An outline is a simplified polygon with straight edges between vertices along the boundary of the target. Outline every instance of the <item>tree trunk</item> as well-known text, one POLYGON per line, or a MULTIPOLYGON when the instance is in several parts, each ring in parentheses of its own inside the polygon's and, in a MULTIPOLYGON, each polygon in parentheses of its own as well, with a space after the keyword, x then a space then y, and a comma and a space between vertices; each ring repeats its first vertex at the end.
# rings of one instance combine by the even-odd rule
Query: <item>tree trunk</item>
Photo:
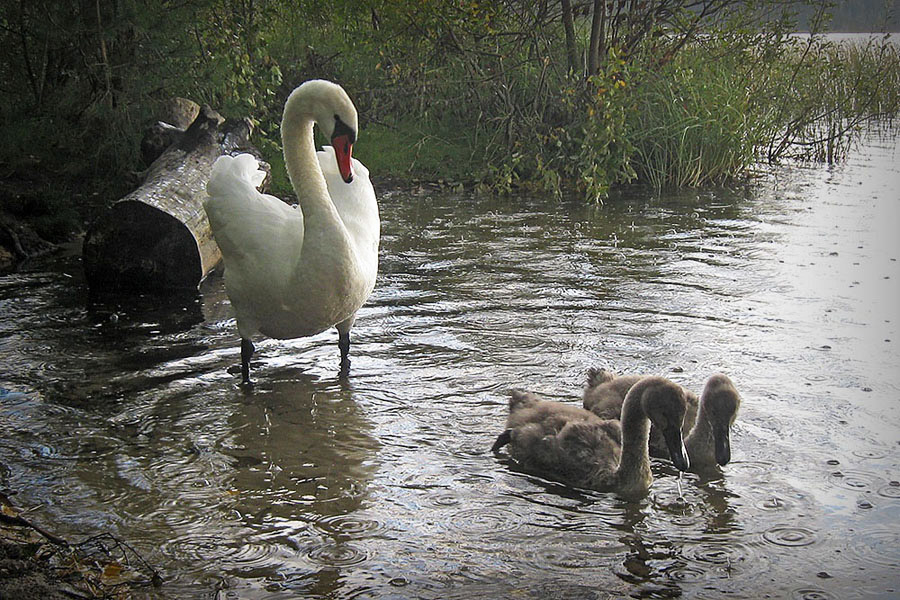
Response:
POLYGON ((247 119, 227 122, 209 107, 204 107, 189 128, 151 164, 140 187, 112 205, 92 225, 84 238, 83 261, 87 281, 92 291, 121 290, 160 293, 175 289, 195 289, 221 259, 219 248, 215 243, 202 205, 207 197, 206 185, 213 163, 220 155, 243 149, 255 153, 248 140, 252 127, 247 119))
POLYGON ((572 12, 571 0, 561 0, 562 14, 567 52, 568 69, 570 73, 578 73, 579 69, 579 65, 578 54, 575 36, 573 10, 572 12))
POLYGON ((593 5, 591 28, 588 53, 588 76, 592 76, 598 74, 601 59, 601 55, 605 53, 605 48, 603 48, 603 38, 605 34, 605 19, 606 13, 605 0, 594 0, 593 5))

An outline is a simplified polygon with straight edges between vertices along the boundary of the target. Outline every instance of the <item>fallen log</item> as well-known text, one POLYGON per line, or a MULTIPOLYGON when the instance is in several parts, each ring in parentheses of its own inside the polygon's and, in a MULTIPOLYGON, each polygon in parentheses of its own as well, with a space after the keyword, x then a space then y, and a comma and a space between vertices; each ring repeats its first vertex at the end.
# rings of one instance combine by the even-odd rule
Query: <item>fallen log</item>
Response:
POLYGON ((141 156, 145 165, 150 165, 169 147, 181 139, 187 128, 195 121, 199 114, 200 106, 187 99, 175 97, 170 99, 161 106, 155 122, 144 134, 141 144, 141 156))
POLYGON ((82 255, 86 279, 92 291, 133 291, 159 293, 180 289, 195 289, 222 258, 214 239, 202 204, 207 197, 205 187, 214 161, 221 155, 242 151, 258 154, 248 140, 253 128, 248 119, 227 122, 214 110, 204 106, 190 125, 148 168, 139 187, 112 205, 94 221, 85 236, 82 255))

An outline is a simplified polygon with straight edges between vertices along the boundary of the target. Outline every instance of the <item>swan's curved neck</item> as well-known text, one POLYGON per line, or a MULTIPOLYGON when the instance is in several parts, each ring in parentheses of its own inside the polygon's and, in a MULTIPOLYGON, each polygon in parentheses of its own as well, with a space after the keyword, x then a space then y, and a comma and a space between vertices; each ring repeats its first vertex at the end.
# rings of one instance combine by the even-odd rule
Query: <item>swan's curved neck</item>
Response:
POLYGON ((639 398, 627 398, 622 410, 621 424, 622 428, 622 453, 616 473, 620 486, 643 485, 650 475, 649 454, 649 442, 650 422, 643 409, 639 398))
POLYGON ((291 95, 286 103, 282 123, 282 142, 286 168, 300 206, 305 218, 315 217, 319 214, 335 215, 336 211, 328 193, 326 182, 316 155, 314 139, 314 119, 307 105, 310 100, 303 95, 295 93, 291 95))
POLYGON ((702 452, 709 453, 713 452, 715 441, 713 426, 703 402, 701 400, 694 426, 689 433, 684 439, 685 446, 690 456, 697 456, 702 452))

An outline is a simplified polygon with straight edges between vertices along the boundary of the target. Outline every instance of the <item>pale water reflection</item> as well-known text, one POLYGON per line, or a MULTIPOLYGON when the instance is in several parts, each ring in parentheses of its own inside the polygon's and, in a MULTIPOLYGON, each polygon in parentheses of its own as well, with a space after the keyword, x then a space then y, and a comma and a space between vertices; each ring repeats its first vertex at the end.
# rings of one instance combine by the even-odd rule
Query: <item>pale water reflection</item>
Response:
POLYGON ((227 370, 239 361, 233 318, 219 278, 208 280, 198 297, 168 302, 88 301, 75 259, 36 265, 0 280, 0 387, 19 393, 0 398, 0 484, 40 522, 74 538, 104 529, 130 541, 168 580, 157 598, 222 598, 605 598, 609 597, 886 598, 900 595, 900 266, 900 147, 895 136, 872 135, 845 166, 783 169, 740 188, 661 195, 633 190, 600 206, 521 198, 492 200, 431 193, 382 195, 382 262, 378 287, 355 327, 351 379, 338 380, 336 335, 258 345, 255 390, 245 393, 227 370), (657 461, 653 489, 641 503, 574 490, 522 473, 488 450, 505 421, 507 390, 521 385, 555 399, 576 401, 588 365, 665 375, 699 391, 707 375, 720 369, 732 377, 745 398, 732 440, 732 462, 717 479, 678 478, 670 465, 657 461))

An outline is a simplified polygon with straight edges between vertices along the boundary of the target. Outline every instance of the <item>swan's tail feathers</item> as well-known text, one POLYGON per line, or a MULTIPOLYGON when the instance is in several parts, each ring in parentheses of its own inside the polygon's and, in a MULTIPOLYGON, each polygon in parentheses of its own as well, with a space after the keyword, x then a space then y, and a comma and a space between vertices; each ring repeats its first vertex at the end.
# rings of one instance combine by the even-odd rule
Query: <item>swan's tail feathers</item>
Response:
POLYGON ((207 185, 207 192, 212 197, 221 197, 237 187, 255 190, 265 179, 267 173, 259 168, 259 163, 253 155, 244 153, 236 156, 223 155, 219 157, 213 165, 209 181, 207 185))

